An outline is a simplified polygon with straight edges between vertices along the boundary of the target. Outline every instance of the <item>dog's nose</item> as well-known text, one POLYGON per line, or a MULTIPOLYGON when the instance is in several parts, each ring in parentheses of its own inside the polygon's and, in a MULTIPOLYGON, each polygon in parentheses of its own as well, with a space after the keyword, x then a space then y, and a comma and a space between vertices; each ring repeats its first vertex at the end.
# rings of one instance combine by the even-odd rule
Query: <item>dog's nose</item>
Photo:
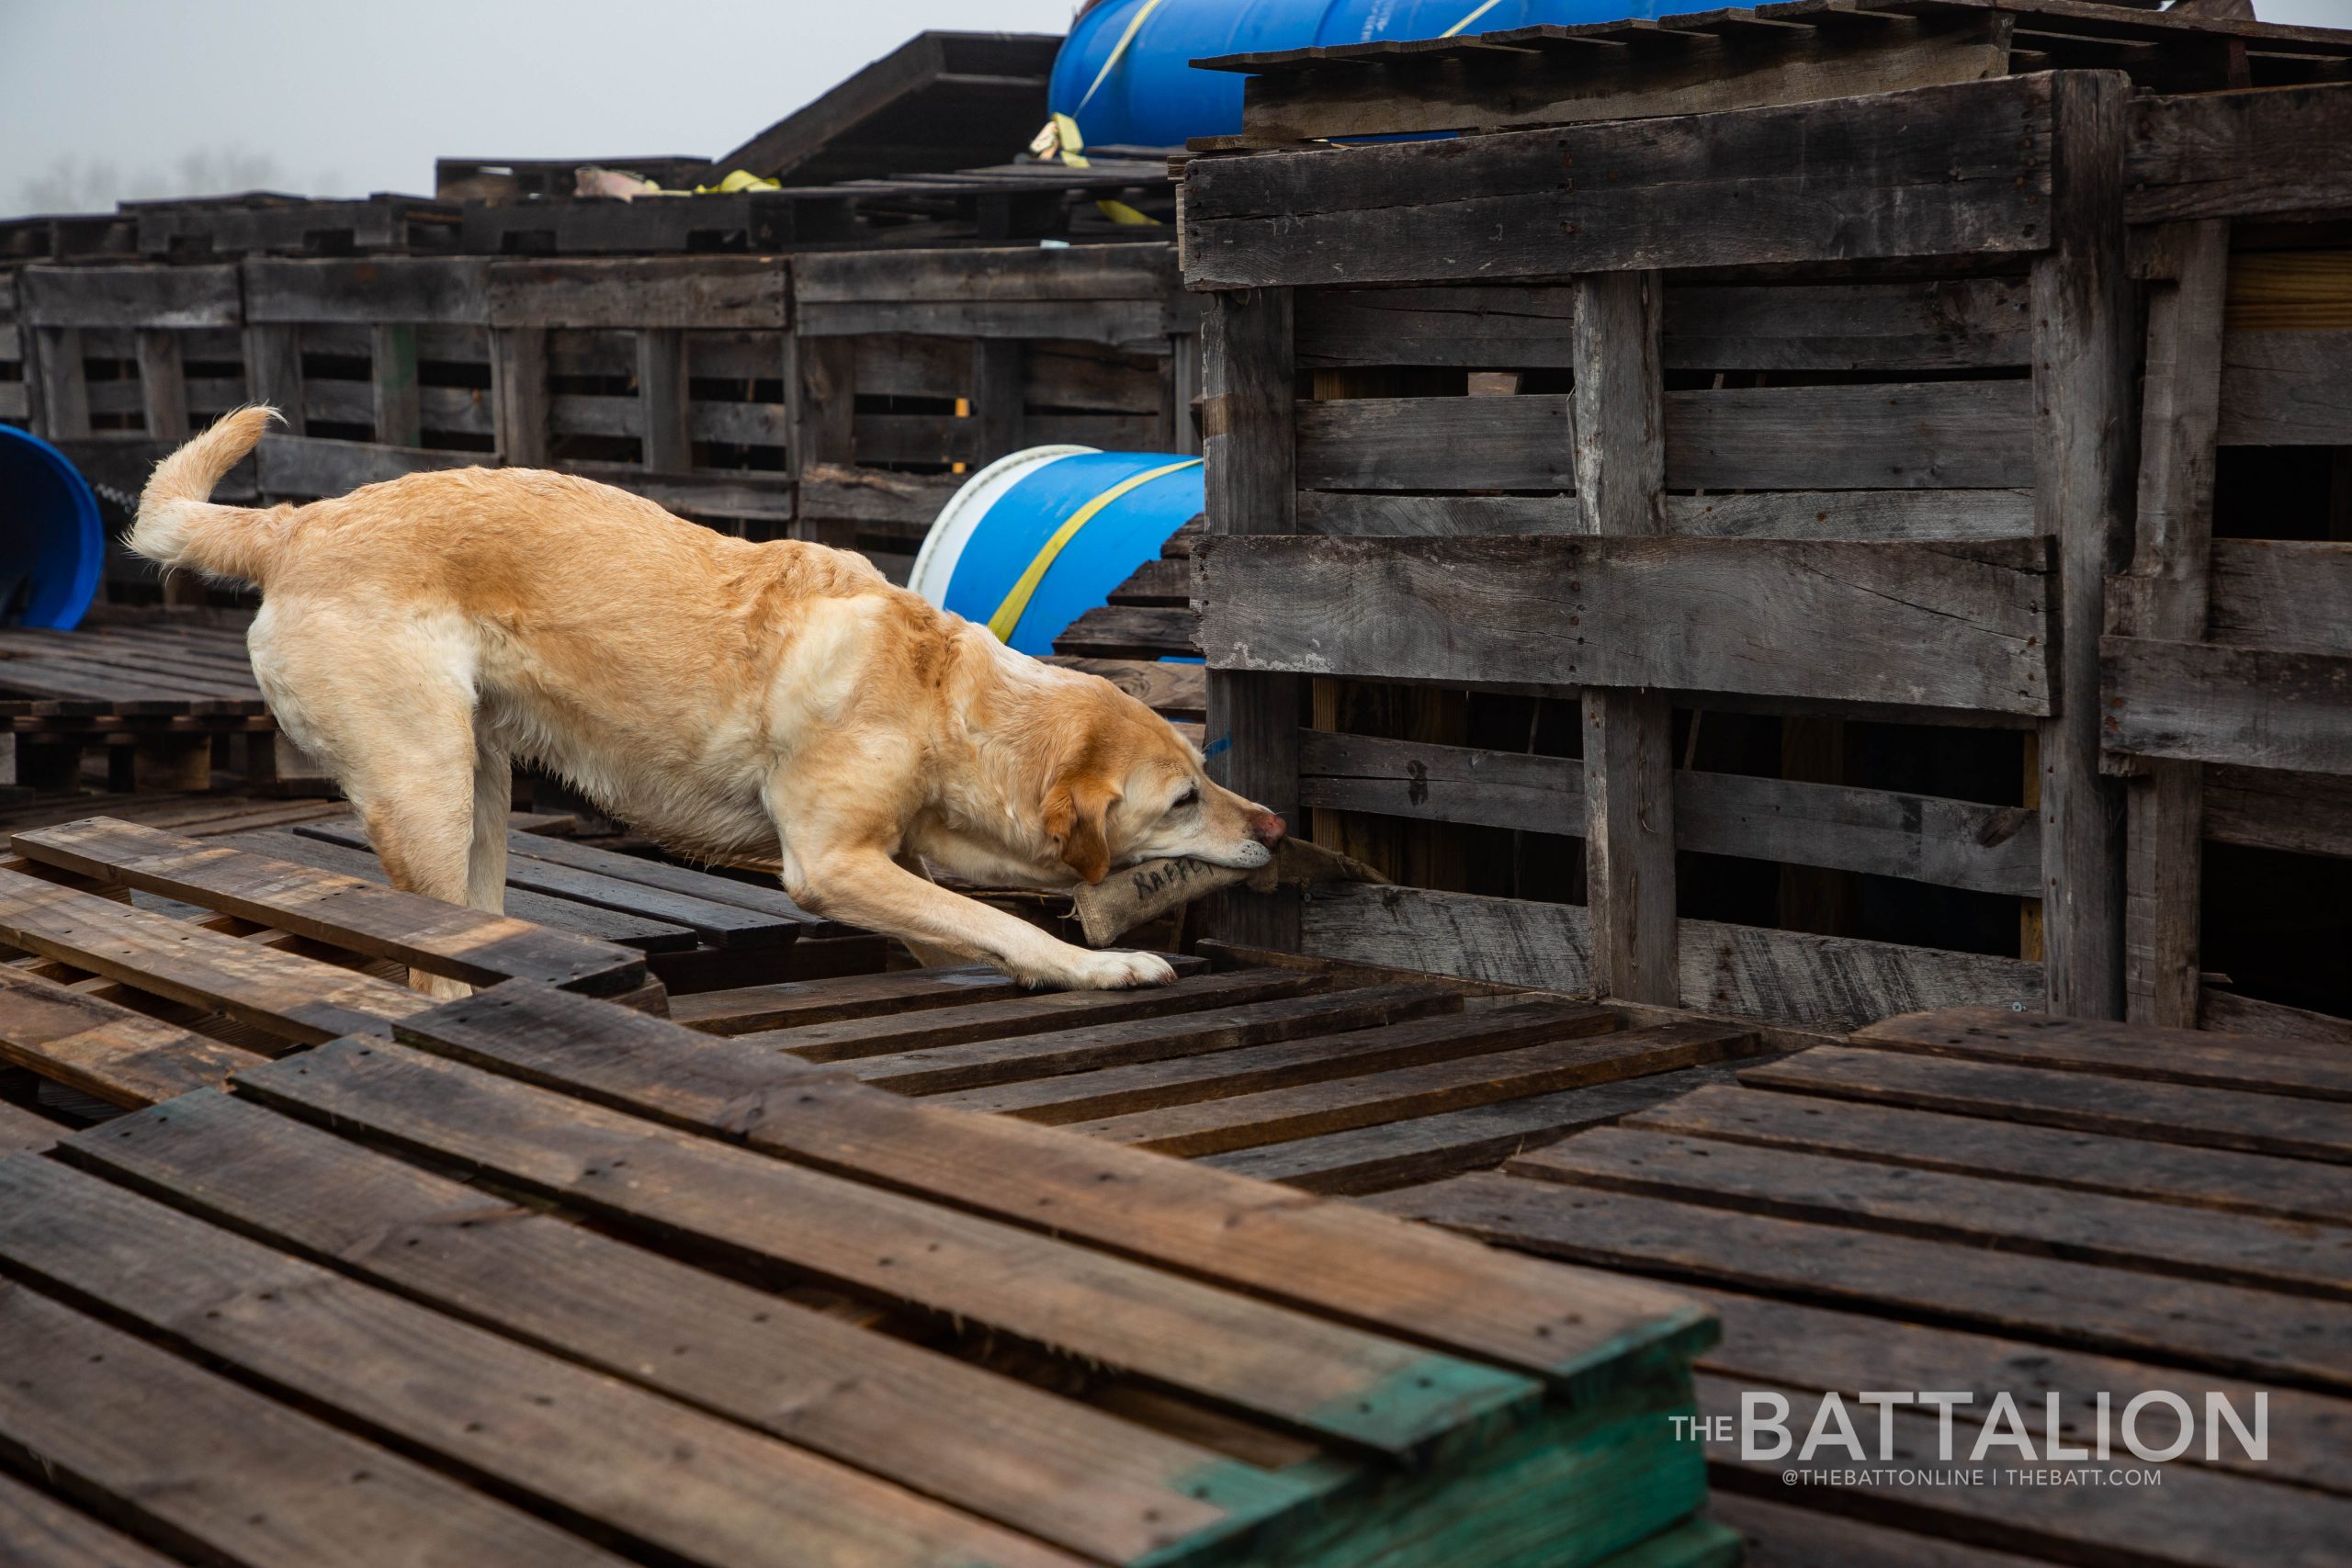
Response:
POLYGON ((1270 849, 1276 848, 1286 835, 1286 824, 1279 815, 1261 811, 1251 819, 1250 829, 1252 839, 1270 849))

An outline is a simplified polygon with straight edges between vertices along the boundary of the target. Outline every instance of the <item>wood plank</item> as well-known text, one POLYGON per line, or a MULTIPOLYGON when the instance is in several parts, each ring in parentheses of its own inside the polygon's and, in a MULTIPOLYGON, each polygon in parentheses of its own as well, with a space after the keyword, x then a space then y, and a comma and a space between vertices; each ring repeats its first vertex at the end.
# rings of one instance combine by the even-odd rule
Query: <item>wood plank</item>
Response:
POLYGON ((834 1062, 982 1040, 1001 1040, 1070 1029, 1073 1025, 1100 1026, 1327 991, 1339 984, 1339 976, 1270 969, 1246 969, 1228 974, 1193 976, 1169 987, 1130 992, 1059 992, 1012 996, 995 1000, 842 1020, 737 1035, 741 1040, 788 1052, 807 1062, 834 1062))
POLYGON ((413 473, 485 466, 495 460, 490 453, 431 451, 413 447, 272 434, 264 436, 256 450, 257 485, 266 494, 310 497, 337 496, 366 484, 382 482, 413 473))
POLYGON ((2211 641, 2227 645, 2338 655, 2352 654, 2352 543, 2335 541, 2221 539, 2211 541, 2211 615, 2204 627, 2174 632, 2153 628, 2144 634, 2194 642, 2200 628, 2211 641))
POLYGON ((0 1281, 0 1333, 11 1348, 11 1376, 0 1382, 0 1442, 14 1453, 38 1453, 44 1473, 99 1500, 115 1518, 247 1568, 311 1568, 327 1561, 364 1568, 409 1568, 436 1553, 451 1562, 489 1559, 520 1568, 617 1568, 624 1560, 409 1459, 280 1404, 11 1281, 0 1281))
POLYGON ((959 965, 722 989, 675 998, 672 1019, 679 1024, 713 1034, 729 1035, 795 1029, 880 1014, 892 1017, 926 1009, 955 1007, 980 1000, 1023 994, 1019 983, 987 965, 959 965))
POLYGON ((2054 1188, 2149 1199, 2205 1209, 2337 1224, 2352 1220, 2352 1203, 2338 1172, 2308 1162, 1847 1101, 1827 1103, 1806 1097, 1725 1086, 1711 1086, 1626 1118, 1628 1126, 1721 1141, 1825 1153, 1925 1169, 1984 1175, 2054 1188))
POLYGON ((1839 28, 1794 28, 1767 51, 1728 34, 1693 29, 1680 33, 1672 51, 1612 49, 1566 54, 1533 49, 1477 61, 1405 55, 1250 76, 1245 86, 1243 134, 1261 144, 1381 134, 1453 130, 1488 132, 1521 127, 1745 109, 1996 77, 2007 70, 2009 18, 1989 11, 1971 10, 1888 19, 1867 32, 1839 28))
POLYGON ((846 1070, 864 1082, 913 1095, 975 1089, 1046 1077, 1192 1056, 1360 1028, 1460 1010, 1460 998, 1432 986, 1403 984, 1307 995, 1110 1023, 1090 1022, 1074 1029, 934 1046, 858 1058, 846 1070))
MULTIPOLYGON (((1684 536, 1897 541, 2017 538, 2033 535, 2030 491, 2017 490, 1838 491, 1667 496, 1668 533, 1684 536)), ((1297 498, 1297 528, 1305 534, 1394 536, 1573 534, 1582 531, 1580 505, 1574 496, 1437 495, 1306 491, 1297 498)))
POLYGON ((2034 343, 2032 445, 2037 529, 2055 541, 2056 581, 2051 585, 2049 639, 2058 644, 2046 692, 2055 705, 2037 729, 2035 803, 2041 812, 2044 888, 2039 929, 2047 1004, 2052 1010, 2110 1018, 2122 1013, 2123 843, 2120 783, 2100 774, 2098 716, 2104 713, 2096 639, 2105 625, 2105 572, 2127 550, 2132 533, 2133 374, 2143 338, 2122 243, 2121 180, 2128 80, 2118 73, 2054 73, 2052 105, 2058 127, 2052 174, 2051 250, 2032 263, 2034 343))
POLYGON ((100 817, 14 835, 18 854, 116 886, 137 888, 476 985, 525 976, 600 996, 633 989, 645 982, 644 958, 629 950, 385 888, 348 876, 100 817))
POLYGON ((1852 1044, 1967 1060, 2009 1063, 2057 1070, 2270 1093, 2312 1100, 2352 1100, 2352 1064, 2327 1048, 2252 1035, 2220 1038, 2203 1031, 2060 1018, 1985 1008, 1966 1008, 1890 1018, 1854 1032, 1852 1044))
POLYGON ((480 1191, 229 1097, 210 1095, 176 1103, 168 1116, 119 1121, 77 1145, 73 1156, 203 1214, 619 1377, 703 1406, 1074 1551, 1124 1562, 1157 1548, 1183 1562, 1300 1498, 1300 1490, 1238 1466, 1218 1473, 1206 1499, 1178 1489, 1216 1461, 1208 1451, 792 1301, 725 1280, 549 1216, 484 1206, 480 1191), (972 1445, 967 1434, 981 1429, 1019 1432, 1018 1442, 972 1445))
POLYGON ((2233 331, 2226 338, 2222 354, 2219 439, 2224 445, 2282 446, 2336 446, 2352 442, 2352 332, 2233 331))
POLYGON ((543 259, 492 261, 483 271, 483 320, 498 327, 650 330, 781 330, 787 324, 789 288, 786 265, 779 257, 721 255, 670 255, 623 260, 543 259))
MULTIPOLYGON (((682 927, 510 887, 503 897, 507 916, 545 929, 566 932, 650 953, 691 951, 698 945, 695 933, 682 927)), ((297 835, 287 825, 231 833, 222 840, 229 845, 389 888, 390 879, 372 853, 297 835)), ((341 815, 330 803, 328 810, 313 814, 314 818, 341 815)))
POLYGON ((2108 1268, 2341 1301, 2352 1296, 2352 1235, 2346 1226, 2188 1211, 2176 1205, 1967 1174, 1842 1158, 1809 1151, 1729 1144, 1640 1128, 1603 1127, 1509 1162, 1509 1175, 1824 1224, 2104 1265, 2108 1268))
POLYGON ((11 1568, 167 1568, 172 1562, 51 1497, 0 1474, 0 1540, 8 1542, 11 1568))
POLYGON ((347 1033, 388 1035, 391 1020, 427 1010, 433 1003, 418 992, 322 963, 247 942, 15 872, 0 870, 0 940, 172 1000, 219 1011, 293 1044, 310 1044, 347 1033))
POLYGON ((232 264, 170 266, 133 265, 28 266, 22 273, 20 319, 39 327, 160 329, 234 328, 243 325, 238 268, 232 264))
POLYGON ((1820 1047, 1744 1073, 1742 1082, 1766 1088, 2101 1134, 2337 1164, 2352 1163, 2352 1115, 2339 1104, 2196 1086, 2156 1083, 1861 1049, 1820 1047))
POLYGON ((238 265, 243 279, 245 321, 251 324, 326 322, 450 324, 487 324, 487 262, 472 257, 396 257, 313 260, 249 257, 238 265))
POLYGON ((1213 667, 1478 683, 1599 684, 1771 694, 2036 713, 2050 707, 2046 556, 2040 541, 1901 545, 1676 538, 1327 539, 1297 536, 1205 539, 1198 557, 1203 645, 1213 667), (1827 624, 1846 632, 1833 646, 1816 634, 1827 624))
POLYGON ((19 1152, 46 1150, 73 1130, 66 1125, 7 1102, 0 1101, 0 1156, 19 1152))
POLYGON ((1400 1121, 1438 1112, 1729 1059, 1755 1049, 1754 1035, 1736 1026, 1690 1023, 1555 1041, 1469 1058, 1394 1069, 1332 1083, 1315 1083, 1075 1122, 1070 1130, 1128 1145, 1186 1157, 1400 1121))
POLYGON ((2005 1551, 1983 1549, 1820 1510, 1804 1505, 1729 1491, 1721 1478, 1715 1478, 1706 1517, 1737 1532, 1745 1548, 1747 1568, 1814 1568, 1832 1561, 1856 1568, 2032 1568, 2033 1560, 2005 1551))
POLYGON ((957 1109, 1012 1114, 1049 1124, 1096 1119, 1432 1063, 1488 1055, 1554 1039, 1608 1033, 1617 1024, 1610 1010, 1577 1003, 1532 1002, 1523 1006, 1426 1017, 1356 1029, 1340 1021, 1330 1033, 1062 1074, 939 1096, 936 1102, 957 1109))
MULTIPOLYGON (((1200 418, 1205 526, 1215 536, 1289 533, 1294 525, 1298 493, 1294 297, 1287 289, 1211 295, 1201 332, 1204 398, 1200 418)), ((1295 676, 1239 671, 1214 656, 1208 662, 1204 753, 1212 778, 1289 822, 1298 821, 1295 735, 1302 715, 1304 692, 1295 676)), ((1205 911, 1216 935, 1250 945, 1290 951, 1298 947, 1299 918, 1295 902, 1228 890, 1205 911)))
POLYGON ((526 982, 440 1009, 410 1036, 434 1050, 684 1126, 740 1138, 767 1154, 929 1194, 1023 1225, 1046 1224, 1056 1233, 1351 1322, 1538 1373, 1559 1387, 1589 1392, 1611 1383, 1630 1346, 1684 1346, 1708 1327, 1669 1294, 1597 1275, 1522 1272, 1515 1261, 1475 1247, 1432 1246, 1429 1233, 1343 1205, 1309 1202, 1265 1185, 1005 1118, 967 1115, 932 1108, 765 1050, 713 1041, 669 1021, 626 1014, 526 982), (1577 1322, 1561 1318, 1561 1301, 1575 1300, 1577 1322))
POLYGON ((1201 666, 1158 661, 1057 657, 1046 661, 1102 677, 1166 717, 1175 721, 1205 719, 1206 674, 1201 666))
POLYGON ((1703 1066, 1419 1117, 1407 1122, 1317 1135, 1203 1157, 1202 1163, 1235 1173, 1318 1192, 1355 1194, 1431 1181, 1460 1172, 1491 1168, 1516 1154, 1546 1145, 1583 1127, 1603 1123, 1686 1094, 1697 1087, 1732 1081, 1728 1066, 1703 1066))
POLYGON ((853 930, 800 909, 778 886, 679 866, 641 855, 625 853, 544 833, 514 830, 508 833, 508 856, 546 862, 714 903, 735 905, 781 920, 799 922, 806 935, 834 936, 853 930))
POLYGON ((0 1165, 0 1251, 14 1270, 87 1300, 234 1368, 289 1398, 342 1412, 370 1432, 444 1458, 634 1546, 711 1562, 805 1563, 810 1552, 873 1565, 998 1564, 1060 1568, 1077 1560, 874 1478, 265 1247, 56 1163, 18 1159, 0 1165), (534 1405, 559 1410, 560 1417, 522 1416, 534 1405))
POLYGON ((2207 1030, 2260 1035, 2267 1039, 2304 1041, 2337 1047, 2352 1045, 2352 1020, 2262 999, 2211 987, 2200 993, 2199 1027, 2207 1030))
MULTIPOLYGON (((684 926, 712 945, 754 951, 786 947, 799 933, 799 922, 791 917, 757 911, 733 900, 723 903, 634 880, 628 881, 557 860, 509 853, 507 886, 684 926)), ((297 825, 296 835, 365 852, 371 849, 365 829, 350 818, 331 818, 297 825)))
POLYGON ((2040 250, 2048 241, 2052 93, 2047 79, 2027 76, 1806 106, 1336 150, 1194 160, 1185 170, 1185 280, 1190 287, 1234 288, 1284 284, 1467 281, 1581 272, 2040 250), (1822 221, 1822 191, 1834 186, 1844 222, 1822 221))
MULTIPOLYGON (((2022 380, 1972 380, 1877 385, 1674 391, 1665 394, 1667 482, 1679 489, 1813 490, 2012 488, 2032 483, 2030 400, 2022 380)), ((1439 397, 1359 398, 1302 404, 1298 412, 1298 475, 1303 488, 1342 490, 1566 490, 1574 488, 1572 398, 1533 394, 1497 399, 1439 397)))
MULTIPOLYGON (((2040 1005, 2041 967, 2007 958, 1686 919, 1680 939, 1680 1005, 1714 1014, 1816 1027, 1850 1029, 1898 1011, 1976 1003, 2040 1005)), ((1586 912, 1582 907, 1391 887, 1337 886, 1320 890, 1304 911, 1305 951, 1318 956, 1574 992, 1589 986, 1586 912)))
MULTIPOLYGON (((2132 570, 2111 594, 2110 618, 2118 630, 2192 641, 2204 635, 2208 614, 2217 423, 2224 402, 2223 317, 2229 266, 2227 225, 2211 222, 2159 230, 2152 242, 2162 258, 2150 289, 2132 570)), ((2158 764, 2127 783, 2123 986, 2125 1016, 2157 1025, 2192 1025, 2197 1014, 2202 892, 2201 775, 2194 764, 2158 764)))
POLYGON ((2352 172, 2330 153, 2352 133, 2352 95, 2342 84, 2317 86, 2163 96, 2134 105, 2125 174, 2125 214, 2134 223, 2339 210, 2352 206, 2352 172))
POLYGON ((2269 1383, 2343 1392, 2352 1386, 2352 1308, 2344 1303, 2145 1274, 1633 1196, 1577 1189, 1497 1173, 1470 1175, 1364 1199, 1374 1207, 1441 1224, 1476 1237, 1582 1263, 1674 1275, 1692 1282, 1803 1296, 1826 1303, 1928 1316, 1941 1323, 2120 1356, 2149 1357, 2269 1383))
POLYGON ((2336 774, 2352 773, 2352 655, 2324 655, 2109 636, 2099 640, 2104 691, 2102 742, 2111 750, 2150 757, 2336 774))
MULTIPOLYGON (((1005 1224, 684 1134, 409 1050, 350 1041, 319 1048, 282 1073, 264 1069, 239 1078, 240 1091, 309 1118, 332 1117, 339 1130, 436 1154, 605 1217, 786 1267, 836 1289, 965 1324, 1169 1384, 1349 1448, 1402 1458, 1421 1453, 1475 1424, 1529 1407, 1536 1384, 1326 1323, 1005 1224), (617 1158, 632 1172, 625 1183, 601 1179, 617 1158)), ((815 1098, 832 1075, 797 1064, 801 1094, 815 1098)))
POLYGON ((263 1060, 258 1055, 6 965, 0 965, 0 1060, 112 1104, 136 1109, 223 1082, 232 1072, 263 1060))

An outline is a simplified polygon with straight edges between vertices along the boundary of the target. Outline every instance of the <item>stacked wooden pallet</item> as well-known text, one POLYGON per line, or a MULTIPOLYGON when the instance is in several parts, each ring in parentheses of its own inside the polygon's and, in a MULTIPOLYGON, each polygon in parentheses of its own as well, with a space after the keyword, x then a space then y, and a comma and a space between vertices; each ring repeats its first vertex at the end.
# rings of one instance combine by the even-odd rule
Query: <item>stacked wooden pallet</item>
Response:
MULTIPOLYGON (((441 1551, 465 1561, 913 1563, 1691 1564, 1731 1562, 1729 1533, 1700 1520, 1700 1454, 1674 1431, 1713 1319, 1663 1291, 1527 1260, 1069 1132, 920 1104, 758 1040, 722 1041, 582 993, 624 993, 642 969, 629 951, 281 867, 262 877, 239 852, 133 857, 108 849, 105 863, 136 877, 164 874, 273 936, 247 941, 6 871, 10 940, 165 993, 228 992, 263 1052, 202 1036, 56 977, 0 971, 7 1053, 144 1110, 77 1134, 0 1106, 0 1320, 12 1352, 0 1423, 0 1537, 126 1562, 391 1562, 441 1551), (496 985, 447 1006, 304 952, 368 955, 496 985)), ((889 1001, 831 985, 836 1025, 889 1001)))
POLYGON ((93 747, 106 749, 109 787, 120 790, 200 792, 209 788, 216 750, 241 747, 249 781, 259 787, 314 791, 328 787, 319 770, 277 734, 253 676, 242 630, 237 626, 163 620, 98 625, 72 632, 0 628, 0 716, 12 773, 0 773, 0 781, 43 792, 77 789, 85 756, 93 747))
MULTIPOLYGON (((1831 1443, 1815 1457, 1741 1457, 1737 1443, 1709 1445, 1718 1516, 1757 1536, 1758 1562, 1928 1562, 1965 1568, 2031 1560, 2176 1564, 2333 1562, 2352 1533, 2352 1076, 2335 1049, 2271 1039, 2086 1022, 1985 1008, 1900 1017, 1857 1032, 1848 1045, 1813 1049, 1512 1160, 1502 1170, 1387 1192, 1378 1205, 1529 1251, 1695 1286, 1724 1317, 1725 1340, 1701 1361, 1701 1409, 1737 1417, 1743 1391, 1763 1389, 1792 1402, 1791 1432, 1801 1442, 1825 1393, 1840 1391, 1867 1452, 1831 1443), (2153 1465, 2122 1446, 2122 1412, 2152 1390, 2187 1400, 2197 1440, 2153 1465), (1964 1393, 1954 1457, 1939 1461, 1936 1415, 1926 1405, 1890 1412, 1891 1453, 1857 1392, 1874 1388, 1964 1393), (1982 1447, 1997 1395, 2013 1400, 2030 1441, 1982 1447), (1954 1485, 1936 1475, 1975 1464, 2026 1468, 2027 1478, 1954 1485), (2268 1442, 2255 1459, 2208 1403, 2216 1394, 2268 1442), (2106 1430, 2112 1462, 2052 1455, 2053 1443, 2091 1447, 2106 1430), (1876 1473, 1784 1485, 1788 1467, 1876 1473), (2154 1476, 2129 1485, 2100 1475, 2126 1469, 2154 1476)), ((2136 1418, 2143 1448, 2164 1450, 2180 1425, 2160 1404, 2136 1418)))

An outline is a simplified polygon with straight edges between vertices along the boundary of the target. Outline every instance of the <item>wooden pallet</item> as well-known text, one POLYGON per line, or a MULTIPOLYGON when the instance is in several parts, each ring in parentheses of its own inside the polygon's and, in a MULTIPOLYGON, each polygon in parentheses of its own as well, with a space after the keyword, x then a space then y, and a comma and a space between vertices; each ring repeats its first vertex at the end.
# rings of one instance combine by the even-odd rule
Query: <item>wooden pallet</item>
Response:
POLYGON ((14 1118, 0 1128, 22 1151, 0 1160, 0 1319, 12 1352, 0 1429, 0 1538, 106 1541, 122 1560, 302 1563, 401 1561, 900 1563, 1713 1564, 1734 1560, 1729 1532, 1698 1519, 1700 1463, 1668 1419, 1689 1409, 1687 1362, 1713 1321, 1669 1292, 1486 1250, 1429 1230, 1046 1127, 910 1103, 845 1071, 520 979, 330 1042, 54 1143, 14 1118))
MULTIPOLYGON (((1719 1517, 1753 1535, 1760 1562, 1933 1561, 1958 1568, 2034 1560, 2204 1565, 2332 1562, 2352 1536, 2352 1073, 2330 1047, 1973 1009, 1899 1017, 1856 1032, 1849 1044, 1806 1051, 1510 1160, 1502 1169, 1386 1192, 1377 1205, 1528 1251, 1695 1287, 1724 1315, 1725 1339, 1700 1361, 1702 1409, 1737 1416, 1742 1389, 1768 1388, 1790 1397, 1800 1438, 1823 1392, 1841 1391, 1874 1454, 1860 1389, 1966 1390, 1976 1403, 1961 1408, 1962 1464, 1996 1393, 2014 1397, 2041 1452, 2047 1396, 2061 1396, 2064 1441, 2089 1440, 2099 1390, 2121 1405, 2147 1389, 2177 1391, 2199 1410, 2199 1443, 2162 1471, 2160 1488, 2098 1488, 2049 1474, 2086 1467, 2044 1459, 2036 1483, 1973 1488, 1874 1479, 1856 1485, 1782 1485, 1787 1459, 1741 1460, 1734 1444, 1709 1446, 1719 1517), (2251 1426, 2256 1391, 2267 1391, 2268 1459, 2245 1460, 2225 1428, 2217 1458, 2205 1458, 2206 1394, 2222 1394, 2251 1426)), ((1935 1416, 1920 1407, 1894 1414, 1898 1464, 1936 1463, 1935 1416)), ((2005 1446, 1989 1463, 2025 1463, 2005 1446)))
POLYGON ((176 201, 125 204, 122 211, 135 219, 139 254, 153 259, 195 262, 247 254, 344 255, 368 254, 432 254, 454 249, 460 216, 456 206, 415 196, 379 193, 358 200, 276 199, 272 200, 176 201))

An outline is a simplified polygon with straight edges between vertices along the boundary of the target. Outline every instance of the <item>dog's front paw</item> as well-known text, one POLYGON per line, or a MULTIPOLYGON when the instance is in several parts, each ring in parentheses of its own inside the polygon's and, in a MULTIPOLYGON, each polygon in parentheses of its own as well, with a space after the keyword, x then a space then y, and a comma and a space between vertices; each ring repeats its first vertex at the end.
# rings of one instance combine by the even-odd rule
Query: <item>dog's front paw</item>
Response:
POLYGON ((1080 953, 1066 965, 1066 973, 1049 977, 1049 983, 1069 989, 1117 989, 1156 987, 1172 983, 1177 978, 1173 967, 1155 953, 1129 951, 1108 951, 1096 953, 1080 953))

